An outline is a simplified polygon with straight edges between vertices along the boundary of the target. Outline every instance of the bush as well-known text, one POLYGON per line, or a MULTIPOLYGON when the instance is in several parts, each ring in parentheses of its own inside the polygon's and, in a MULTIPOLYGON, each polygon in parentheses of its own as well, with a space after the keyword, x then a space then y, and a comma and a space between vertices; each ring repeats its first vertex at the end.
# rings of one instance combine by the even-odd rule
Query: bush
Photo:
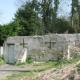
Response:
POLYGON ((4 60, 4 55, 2 55, 1 54, 0 59, 4 60))
POLYGON ((69 23, 69 22, 64 19, 57 19, 57 23, 56 21, 54 29, 55 33, 63 33, 68 30, 70 34, 71 33, 74 33, 75 31, 74 30, 69 23))
POLYGON ((26 62, 29 63, 33 63, 34 61, 34 59, 33 59, 29 56, 26 62))

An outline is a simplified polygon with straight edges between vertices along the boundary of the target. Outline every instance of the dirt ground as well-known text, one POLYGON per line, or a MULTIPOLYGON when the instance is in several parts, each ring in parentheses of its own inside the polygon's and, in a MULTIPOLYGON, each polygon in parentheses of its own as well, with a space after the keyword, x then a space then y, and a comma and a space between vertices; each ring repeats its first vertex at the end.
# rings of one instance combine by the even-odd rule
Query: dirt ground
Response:
POLYGON ((52 69, 48 71, 47 71, 40 76, 39 79, 40 80, 80 80, 80 74, 78 74, 77 69, 77 65, 79 65, 80 63, 80 61, 74 64, 71 64, 66 66, 62 66, 61 68, 56 69, 52 69))
MULTIPOLYGON (((76 63, 71 64, 64 66, 64 65, 58 68, 54 68, 46 71, 39 75, 37 80, 80 80, 80 74, 78 74, 77 67, 77 65, 80 65, 80 61, 79 61, 76 63)), ((0 79, 4 78, 5 77, 14 73, 25 71, 29 71, 39 69, 45 68, 45 66, 39 66, 36 68, 30 65, 31 66, 27 66, 23 68, 22 68, 19 66, 15 66, 7 64, 5 65, 0 66, 0 79)), ((36 76, 37 78, 37 75, 36 76)))

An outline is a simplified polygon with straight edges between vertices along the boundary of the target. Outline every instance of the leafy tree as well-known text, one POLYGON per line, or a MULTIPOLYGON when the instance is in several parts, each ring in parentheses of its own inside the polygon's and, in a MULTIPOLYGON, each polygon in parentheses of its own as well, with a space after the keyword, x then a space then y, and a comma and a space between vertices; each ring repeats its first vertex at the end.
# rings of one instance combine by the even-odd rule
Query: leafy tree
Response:
MULTIPOLYGON (((79 30, 80 30, 80 1, 78 0, 79 30)), ((79 32, 80 32, 80 31, 79 32)))
POLYGON ((41 6, 42 10, 41 13, 42 11, 41 15, 42 13, 42 21, 45 28, 45 33, 51 32, 50 31, 49 29, 51 20, 52 12, 52 0, 42 0, 41 6))
POLYGON ((54 6, 55 18, 57 17, 57 13, 59 5, 59 0, 54 0, 54 6))
POLYGON ((14 20, 14 21, 9 23, 8 26, 9 29, 11 29, 11 32, 9 32, 11 36, 16 36, 20 34, 24 31, 26 30, 20 25, 18 20, 14 20))
POLYGON ((41 9, 42 7, 42 20, 45 27, 45 33, 52 32, 54 32, 54 26, 56 21, 57 13, 59 2, 59 0, 54 0, 54 8, 53 5, 53 0, 42 0, 41 9))
POLYGON ((22 26, 20 26, 17 20, 15 21, 8 23, 10 24, 0 25, 0 43, 1 41, 0 46, 3 45, 4 39, 5 41, 7 37, 12 36, 17 36, 18 35, 24 30, 22 26))
POLYGON ((32 0, 32 2, 26 2, 26 4, 22 6, 22 7, 18 9, 17 13, 15 15, 15 19, 19 20, 19 24, 24 27, 25 30, 23 34, 19 34, 22 35, 31 35, 40 34, 41 24, 41 20, 38 16, 38 4, 37 0, 32 0))
POLYGON ((69 22, 64 19, 61 19, 57 18, 57 22, 55 24, 55 30, 54 28, 56 34, 57 33, 63 33, 68 30, 70 34, 71 33, 74 33, 74 29, 70 26, 69 22))
POLYGON ((78 0, 72 0, 72 4, 71 15, 71 25, 73 29, 74 27, 75 32, 78 32, 79 30, 79 14, 80 16, 79 11, 79 7, 78 0))
POLYGON ((53 13, 52 22, 52 30, 51 28, 52 31, 50 32, 55 32, 55 30, 57 19, 57 13, 59 5, 59 0, 54 0, 54 9, 52 15, 53 13))

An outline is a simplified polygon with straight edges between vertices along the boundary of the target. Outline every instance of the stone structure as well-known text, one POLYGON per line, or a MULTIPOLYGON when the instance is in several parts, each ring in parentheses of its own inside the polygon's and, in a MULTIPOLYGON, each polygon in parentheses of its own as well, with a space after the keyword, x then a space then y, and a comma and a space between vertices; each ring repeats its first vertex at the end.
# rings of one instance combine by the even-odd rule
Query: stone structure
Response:
POLYGON ((20 54, 24 47, 25 48, 27 49, 27 53, 26 57, 27 55, 26 59, 29 56, 33 58, 36 61, 46 61, 57 60, 64 59, 68 59, 76 57, 80 55, 80 34, 48 34, 50 35, 36 36, 24 36, 8 37, 7 39, 4 43, 4 57, 5 61, 10 63, 14 62, 12 63, 16 62, 20 54))
POLYGON ((4 47, 0 46, 0 56, 3 55, 3 48, 4 47))

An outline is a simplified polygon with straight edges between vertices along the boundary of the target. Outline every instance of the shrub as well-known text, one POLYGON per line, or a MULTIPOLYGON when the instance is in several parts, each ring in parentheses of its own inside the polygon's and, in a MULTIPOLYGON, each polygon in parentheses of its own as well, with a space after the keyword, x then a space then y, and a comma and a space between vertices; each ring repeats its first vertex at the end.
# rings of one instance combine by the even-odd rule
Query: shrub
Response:
POLYGON ((27 60, 25 61, 28 63, 33 63, 34 61, 34 59, 33 59, 29 56, 27 60))
POLYGON ((4 55, 1 55, 0 58, 1 59, 3 60, 4 59, 4 55))

